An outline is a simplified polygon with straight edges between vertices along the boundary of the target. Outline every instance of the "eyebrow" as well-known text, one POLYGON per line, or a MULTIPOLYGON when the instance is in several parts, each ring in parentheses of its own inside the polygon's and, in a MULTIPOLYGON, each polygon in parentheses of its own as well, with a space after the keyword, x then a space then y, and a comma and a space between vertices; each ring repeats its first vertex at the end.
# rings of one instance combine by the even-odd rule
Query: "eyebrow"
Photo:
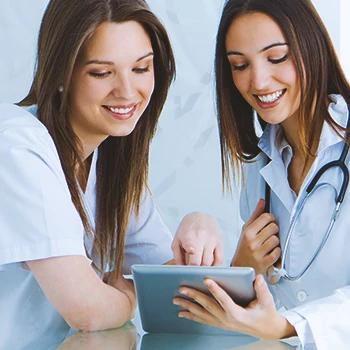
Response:
MULTIPOLYGON (((113 61, 97 60, 90 60, 86 62, 85 65, 95 64, 106 65, 114 65, 114 63, 113 61)), ((146 54, 137 59, 135 62, 139 62, 146 58, 150 56, 154 56, 154 53, 152 52, 150 52, 146 54)))
MULTIPOLYGON (((275 43, 270 45, 269 45, 260 50, 259 53, 265 52, 266 51, 274 47, 289 45, 288 43, 275 43)), ((244 54, 240 52, 236 51, 228 51, 227 54, 227 56, 234 55, 244 56, 244 54)))

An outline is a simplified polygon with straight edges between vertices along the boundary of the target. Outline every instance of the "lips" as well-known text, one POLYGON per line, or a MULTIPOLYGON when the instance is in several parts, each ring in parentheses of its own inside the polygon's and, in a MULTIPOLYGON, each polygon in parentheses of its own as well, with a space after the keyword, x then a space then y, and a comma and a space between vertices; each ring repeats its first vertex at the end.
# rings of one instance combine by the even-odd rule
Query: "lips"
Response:
POLYGON ((116 119, 121 120, 126 120, 131 118, 136 110, 137 109, 138 103, 132 103, 134 104, 124 105, 116 105, 118 106, 104 105, 102 106, 109 114, 110 115, 116 119))
POLYGON ((279 104, 280 101, 284 95, 287 90, 288 89, 283 89, 271 93, 265 94, 253 94, 258 104, 261 108, 270 108, 274 107, 279 104))

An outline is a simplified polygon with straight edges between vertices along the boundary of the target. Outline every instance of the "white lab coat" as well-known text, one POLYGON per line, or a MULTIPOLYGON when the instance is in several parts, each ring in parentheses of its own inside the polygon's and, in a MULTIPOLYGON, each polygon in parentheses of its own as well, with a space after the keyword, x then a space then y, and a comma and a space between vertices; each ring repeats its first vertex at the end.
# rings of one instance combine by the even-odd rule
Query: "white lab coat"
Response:
MULTIPOLYGON (((316 261, 300 280, 292 282, 281 279, 271 290, 279 304, 287 309, 283 314, 296 329, 302 345, 305 349, 349 349, 350 345, 350 206, 350 188, 345 197, 339 217, 334 226, 330 237, 316 261)), ((280 139, 280 125, 268 125, 260 140, 259 145, 263 152, 257 157, 256 162, 243 165, 246 184, 241 193, 240 200, 241 218, 246 222, 255 208, 259 198, 265 198, 265 181, 271 186, 271 212, 277 217, 282 250, 284 246, 289 226, 305 194, 305 189, 317 171, 325 164, 340 157, 344 143, 326 122, 324 123, 316 158, 303 183, 298 196, 290 189, 287 177, 287 168, 292 156, 292 150, 285 140, 280 139), (272 159, 267 166, 266 155, 272 159)), ((286 259, 286 270, 295 275, 303 269, 316 250, 324 234, 324 228, 329 222, 334 206, 333 198, 328 191, 320 189, 313 194, 304 210, 301 223, 293 234, 286 259)), ((348 118, 348 109, 345 101, 340 95, 331 95, 332 102, 329 107, 329 113, 339 125, 346 126, 348 118)), ((339 168, 328 170, 320 182, 332 183, 339 190, 343 178, 339 168)), ((350 167, 350 154, 346 160, 346 166, 350 167)))
MULTIPOLYGON (((48 301, 32 274, 26 267, 25 261, 61 256, 76 255, 86 256, 84 243, 94 259, 95 254, 92 250, 93 242, 86 237, 80 218, 71 200, 70 194, 54 143, 47 130, 37 119, 35 107, 26 109, 8 104, 0 104, 0 348, 11 349, 28 348, 47 349, 53 338, 57 339, 57 343, 64 338, 69 330, 69 326, 48 301)), ((147 191, 143 198, 138 220, 132 215, 128 229, 125 246, 125 257, 123 272, 130 273, 131 265, 135 263, 161 264, 172 259, 171 245, 172 237, 159 215, 151 195, 147 191)), ((82 196, 93 225, 95 216, 95 192, 97 151, 93 158, 86 193, 82 196)))

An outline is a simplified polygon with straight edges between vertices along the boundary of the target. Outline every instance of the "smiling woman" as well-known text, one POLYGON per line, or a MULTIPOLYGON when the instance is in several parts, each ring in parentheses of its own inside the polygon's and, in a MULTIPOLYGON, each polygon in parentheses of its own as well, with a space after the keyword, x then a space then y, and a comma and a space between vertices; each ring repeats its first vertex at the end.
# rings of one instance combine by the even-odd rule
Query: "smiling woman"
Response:
POLYGON ((230 186, 232 173, 244 177, 240 195, 240 214, 245 223, 232 262, 232 266, 249 266, 255 269, 257 276, 254 285, 257 298, 245 308, 238 306, 219 285, 209 278, 205 282, 215 299, 192 289, 183 287, 179 291, 197 302, 175 298, 174 302, 187 310, 180 311, 180 316, 203 323, 245 333, 266 339, 277 339, 297 335, 304 349, 348 349, 350 338, 348 321, 350 310, 350 283, 349 228, 350 192, 346 190, 348 184, 350 163, 348 148, 350 144, 349 133, 350 86, 345 77, 326 29, 310 0, 227 0, 224 6, 217 35, 215 60, 218 121, 220 130, 221 154, 223 182, 230 186), (278 313, 276 304, 288 310, 278 313))
POLYGON ((149 146, 176 70, 171 46, 165 28, 143 0, 51 0, 46 9, 40 28, 35 76, 28 95, 18 105, 0 104, 0 149, 1 169, 0 226, 2 230, 0 237, 0 344, 5 348, 23 348, 22 339, 28 343, 40 336, 50 337, 52 333, 66 335, 70 327, 87 331, 118 327, 129 321, 133 316, 136 305, 136 298, 133 282, 124 278, 133 263, 161 264, 173 261, 172 247, 181 263, 188 252, 196 258, 187 260, 193 264, 220 264, 223 258, 221 237, 214 220, 203 214, 193 214, 197 224, 188 226, 185 220, 180 225, 174 240, 161 219, 147 185, 149 146), (210 231, 202 230, 206 223, 210 231))
POLYGON ((282 123, 287 119, 296 119, 300 100, 300 91, 297 71, 290 48, 284 35, 277 23, 268 16, 262 13, 251 13, 245 16, 241 16, 234 21, 228 30, 226 38, 227 57, 232 67, 232 77, 235 85, 245 99, 266 123, 282 123), (254 32, 248 30, 254 25, 254 32))
POLYGON ((149 103, 154 87, 153 49, 150 39, 143 27, 135 21, 130 21, 123 23, 104 23, 99 26, 80 54, 73 72, 70 90, 70 108, 68 117, 75 132, 84 146, 84 153, 87 157, 101 142, 109 136, 125 136, 131 133, 149 103))

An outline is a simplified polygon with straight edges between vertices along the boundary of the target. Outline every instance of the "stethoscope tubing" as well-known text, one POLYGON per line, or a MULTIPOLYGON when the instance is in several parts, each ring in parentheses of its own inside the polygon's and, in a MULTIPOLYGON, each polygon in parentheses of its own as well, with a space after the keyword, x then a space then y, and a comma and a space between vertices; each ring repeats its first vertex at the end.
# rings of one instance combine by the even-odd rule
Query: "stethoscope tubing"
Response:
MULTIPOLYGON (((349 182, 349 170, 345 164, 345 161, 349 151, 349 146, 350 136, 346 131, 344 146, 339 159, 330 162, 321 167, 310 182, 306 189, 306 195, 302 201, 295 215, 289 228, 284 246, 282 250, 281 263, 281 268, 274 267, 273 277, 278 274, 285 280, 294 281, 298 280, 308 271, 322 250, 328 239, 332 231, 335 222, 339 216, 340 208, 345 196, 349 182), (290 240, 298 219, 306 202, 315 188, 324 185, 322 184, 316 185, 324 173, 328 170, 335 167, 339 167, 341 169, 343 176, 343 181, 338 195, 335 199, 336 204, 332 216, 332 218, 329 224, 322 240, 314 254, 303 269, 296 275, 287 274, 285 263, 286 257, 290 244, 290 240)), ((266 184, 265 198, 268 202, 265 207, 269 209, 270 205, 270 197, 271 195, 269 186, 266 184)), ((348 116, 347 129, 350 127, 350 116, 348 116)))

